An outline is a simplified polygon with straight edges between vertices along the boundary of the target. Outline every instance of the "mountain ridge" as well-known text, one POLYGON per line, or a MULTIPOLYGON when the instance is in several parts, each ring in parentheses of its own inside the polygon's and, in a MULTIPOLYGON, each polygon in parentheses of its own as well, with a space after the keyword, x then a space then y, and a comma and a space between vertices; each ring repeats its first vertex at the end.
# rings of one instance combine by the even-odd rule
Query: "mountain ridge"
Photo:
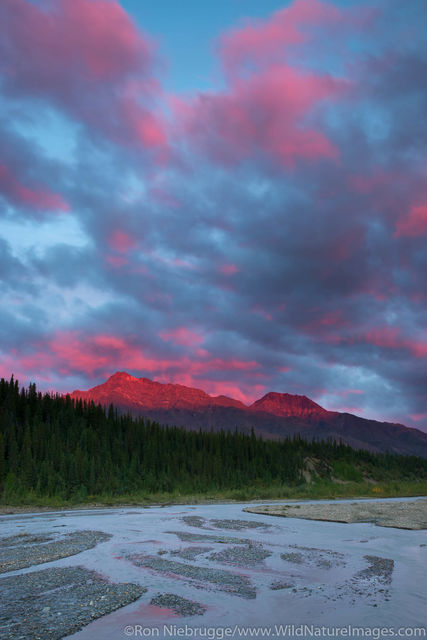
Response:
POLYGON ((270 439, 298 436, 311 440, 330 439, 341 441, 355 448, 422 456, 427 457, 427 434, 401 424, 372 420, 351 414, 327 410, 306 396, 275 392, 268 392, 263 397, 248 405, 224 395, 212 396, 202 390, 178 384, 157 382, 144 377, 137 378, 121 370, 109 377, 107 381, 86 391, 76 390, 69 394, 73 399, 92 400, 105 406, 112 404, 120 411, 126 411, 160 423, 178 426, 191 430, 211 430, 215 431, 233 429, 248 433, 253 429, 257 435, 270 439))
POLYGON ((331 415, 337 413, 328 411, 304 395, 274 392, 269 392, 251 404, 247 404, 223 394, 213 396, 202 390, 177 383, 161 383, 145 377, 137 378, 123 371, 117 371, 103 383, 85 391, 75 390, 69 395, 74 398, 78 397, 92 399, 107 396, 113 392, 118 392, 124 396, 129 395, 122 387, 131 385, 141 393, 145 393, 143 401, 136 398, 138 404, 147 408, 155 395, 157 402, 168 403, 171 408, 172 397, 177 400, 173 406, 177 408, 181 408, 193 401, 192 408, 203 406, 232 406, 256 412, 264 412, 283 417, 287 416, 306 415, 314 413, 318 415, 331 415), (153 394, 154 390, 162 392, 164 396, 168 394, 167 398, 160 399, 158 394, 153 394))

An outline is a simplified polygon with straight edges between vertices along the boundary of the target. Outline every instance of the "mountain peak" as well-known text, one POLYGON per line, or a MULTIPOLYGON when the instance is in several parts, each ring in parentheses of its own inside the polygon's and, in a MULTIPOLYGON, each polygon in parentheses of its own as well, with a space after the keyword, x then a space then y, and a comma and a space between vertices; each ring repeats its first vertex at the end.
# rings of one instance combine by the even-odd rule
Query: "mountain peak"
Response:
POLYGON ((427 434, 404 426, 377 422, 348 414, 328 411, 306 396, 275 392, 268 393, 248 407, 239 401, 221 395, 214 397, 199 389, 171 383, 166 384, 145 378, 137 378, 124 371, 117 371, 104 383, 85 391, 74 391, 70 397, 98 403, 105 406, 113 404, 120 410, 155 420, 161 424, 172 424, 190 429, 215 430, 228 430, 236 428, 248 434, 253 428, 257 435, 275 439, 298 434, 305 438, 341 441, 356 448, 365 448, 375 451, 390 451, 403 454, 427 456, 427 434))
POLYGON ((267 413, 282 417, 305 417, 303 418, 314 417, 327 417, 331 413, 304 395, 294 395, 287 393, 269 392, 260 399, 254 402, 249 408, 253 411, 267 413))
POLYGON ((117 371, 104 383, 86 391, 75 391, 70 395, 75 398, 80 398, 107 405, 111 403, 123 408, 140 410, 163 409, 184 409, 197 410, 204 408, 217 406, 247 408, 241 402, 225 396, 214 397, 199 389, 178 384, 157 382, 144 377, 137 378, 123 371, 117 371))
POLYGON ((427 456, 427 434, 404 426, 377 422, 345 413, 328 411, 306 396, 271 391, 248 407, 241 402, 225 396, 211 396, 200 389, 195 389, 178 384, 157 382, 148 378, 136 378, 125 371, 116 371, 106 382, 86 391, 74 391, 70 396, 106 406, 115 405, 118 409, 155 420, 161 424, 172 424, 190 429, 225 431, 236 428, 249 434, 253 427, 256 434, 268 438, 281 438, 298 434, 307 439, 329 439, 343 442, 358 449, 369 449, 373 451, 390 451, 403 454, 427 456))
POLYGON ((114 381, 130 381, 132 380, 135 381, 139 379, 133 376, 124 371, 117 371, 112 375, 108 378, 107 382, 114 381))
POLYGON ((211 396, 201 389, 193 388, 178 384, 157 382, 145 377, 137 378, 124 371, 118 371, 109 377, 106 382, 86 391, 73 391, 72 397, 95 401, 105 405, 112 403, 119 407, 138 410, 173 409, 199 410, 216 407, 232 407, 251 412, 270 414, 279 417, 291 417, 304 418, 309 420, 323 418, 333 415, 304 395, 293 395, 288 393, 270 392, 265 395, 248 407, 239 401, 223 395, 211 396))

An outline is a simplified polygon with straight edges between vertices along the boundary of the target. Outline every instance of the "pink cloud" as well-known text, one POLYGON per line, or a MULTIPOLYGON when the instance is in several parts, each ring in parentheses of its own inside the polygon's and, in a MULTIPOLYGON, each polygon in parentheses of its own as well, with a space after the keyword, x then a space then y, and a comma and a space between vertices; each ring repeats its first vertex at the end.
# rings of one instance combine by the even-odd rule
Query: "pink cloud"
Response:
POLYGON ((396 224, 396 229, 395 236, 403 236, 414 237, 427 235, 427 203, 417 206, 413 206, 408 213, 399 219, 396 224))
POLYGON ((341 406, 334 407, 333 411, 337 411, 341 413, 349 413, 355 415, 362 416, 363 418, 365 410, 361 407, 340 405, 341 406))
POLYGON ((248 22, 243 26, 225 33, 220 40, 220 50, 225 70, 230 75, 247 71, 247 64, 255 64, 276 62, 284 59, 288 47, 292 45, 301 44, 307 41, 309 37, 306 27, 333 24, 344 20, 344 15, 335 5, 317 0, 296 0, 288 6, 274 13, 269 19, 248 22))
POLYGON ((170 377, 163 375, 156 378, 157 381, 166 383, 171 382, 177 384, 181 384, 185 386, 203 389, 207 393, 212 396, 224 395, 248 405, 265 393, 266 386, 260 384, 254 385, 247 385, 243 383, 237 383, 232 380, 215 381, 205 378, 194 377, 191 373, 185 372, 172 374, 170 377))
POLYGON ((272 322, 273 318, 272 314, 268 312, 265 308, 258 304, 256 304, 251 308, 252 313, 259 315, 265 318, 267 320, 272 322))
POLYGON ((386 172, 380 168, 376 168, 368 174, 351 174, 348 179, 348 185, 350 189, 365 197, 370 208, 374 207, 379 211, 383 211, 385 215, 385 221, 394 226, 394 237, 415 237, 427 235, 427 204, 422 202, 411 207, 405 201, 408 194, 418 188, 409 184, 410 176, 394 169, 386 172))
POLYGON ((175 101, 175 113, 182 129, 191 143, 217 161, 227 164, 234 164, 245 158, 264 154, 281 165, 292 167, 298 159, 311 160, 321 157, 335 159, 339 156, 338 150, 324 134, 305 123, 305 119, 322 101, 336 99, 347 89, 347 82, 330 76, 301 71, 284 64, 272 66, 265 70, 248 78, 236 80, 225 92, 214 94, 202 94, 189 103, 175 101))
POLYGON ((239 268, 234 264, 224 264, 219 267, 220 272, 224 275, 231 276, 238 272, 239 268))
POLYGON ((252 371, 258 368, 259 364, 255 361, 244 361, 233 358, 229 359, 213 358, 200 362, 195 362, 193 368, 196 373, 204 373, 212 371, 210 370, 221 371, 252 371))
POLYGON ((152 103, 152 98, 161 95, 160 87, 156 82, 152 82, 147 85, 144 82, 138 83, 131 81, 124 88, 123 95, 118 105, 118 110, 123 121, 127 123, 130 130, 143 145, 148 148, 163 149, 163 153, 158 156, 160 161, 164 163, 167 158, 166 145, 167 145, 166 124, 162 117, 159 114, 159 109, 156 110, 141 106, 141 96, 147 96, 152 103))
MULTIPOLYGON (((233 360, 229 362, 219 359, 206 359, 204 363, 185 358, 172 360, 145 355, 142 349, 119 337, 113 335, 103 334, 92 336, 84 336, 76 332, 60 332, 47 342, 35 344, 32 354, 19 354, 15 351, 8 354, 2 354, 0 365, 0 376, 8 379, 13 372, 22 384, 35 379, 51 384, 59 373, 66 380, 67 376, 84 375, 88 377, 105 379, 117 370, 130 370, 146 375, 159 382, 180 384, 202 389, 212 396, 225 395, 247 404, 251 403, 265 392, 266 387, 262 384, 254 384, 243 381, 237 382, 226 378, 222 380, 213 380, 208 377, 212 371, 250 370, 258 364, 233 360)), ((204 351, 203 356, 209 355, 204 351)))
POLYGON ((411 414, 410 417, 414 422, 419 422, 427 419, 427 413, 420 413, 418 414, 411 414))
POLYGON ((404 336, 399 328, 394 328, 384 327, 379 329, 374 329, 366 333, 363 338, 365 342, 372 344, 379 347, 395 349, 404 349, 410 352, 416 358, 427 358, 427 337, 407 338, 404 336))
POLYGON ((218 52, 226 80, 226 89, 220 92, 204 92, 189 101, 171 99, 176 119, 176 130, 184 135, 187 143, 207 154, 214 160, 223 164, 233 165, 247 158, 267 158, 282 166, 291 167, 301 160, 309 161, 319 158, 338 159, 338 149, 317 124, 313 124, 318 108, 325 103, 342 99, 353 85, 348 80, 303 68, 300 61, 304 59, 304 47, 323 38, 332 39, 331 32, 359 29, 372 14, 372 10, 339 9, 335 4, 316 0, 296 0, 288 6, 274 13, 267 20, 254 20, 224 33, 219 40, 218 52), (294 50, 298 53, 299 66, 291 66, 290 47, 302 47, 294 50))
MULTIPOLYGON (((150 376, 154 379, 168 381, 183 381, 186 375, 192 382, 192 386, 200 387, 210 380, 212 390, 215 385, 229 384, 223 380, 211 380, 212 375, 221 374, 227 380, 231 371, 250 376, 260 366, 256 361, 246 361, 235 358, 226 359, 213 357, 206 351, 194 352, 191 357, 166 357, 151 353, 146 347, 140 345, 137 340, 106 333, 88 335, 75 331, 62 331, 43 341, 35 343, 23 353, 15 352, 1 356, 5 377, 14 372, 24 381, 35 377, 42 380, 51 380, 59 375, 66 379, 70 376, 85 376, 91 379, 97 378, 104 379, 116 370, 126 370, 150 376)), ((185 334, 178 334, 178 339, 191 339, 185 334)))
POLYGON ((108 334, 82 335, 77 332, 60 332, 43 345, 36 345, 36 350, 33 355, 22 358, 21 362, 25 369, 32 368, 39 362, 40 368, 47 368, 55 370, 64 375, 80 372, 93 378, 97 375, 107 375, 111 370, 122 369, 142 370, 150 372, 161 371, 176 365, 176 361, 148 356, 141 348, 129 341, 117 336, 108 334))
POLYGON ((322 326, 330 327, 331 326, 343 326, 349 324, 343 319, 343 315, 341 310, 334 310, 336 311, 331 311, 320 316, 317 322, 322 326))
POLYGON ((106 257, 106 261, 109 265, 115 269, 118 269, 124 266, 129 265, 129 260, 125 257, 121 256, 107 255, 106 257))
POLYGON ((170 341, 178 345, 190 347, 194 347, 202 343, 204 339, 202 335, 196 331, 190 330, 184 327, 180 327, 172 330, 159 332, 159 336, 166 341, 170 341))
POLYGON ((387 173, 380 169, 378 169, 369 174, 354 174, 349 176, 348 182, 350 187, 362 194, 370 194, 379 190, 382 195, 384 188, 388 186, 392 181, 398 179, 398 175, 391 173, 387 173))
POLYGON ((212 396, 224 395, 240 401, 244 404, 249 405, 261 396, 265 391, 266 387, 263 385, 248 386, 239 384, 231 380, 218 382, 209 380, 198 380, 197 384, 202 385, 204 390, 212 396))
POLYGON ((114 230, 109 237, 108 242, 111 248, 115 250, 116 252, 125 254, 127 253, 136 246, 135 239, 128 233, 124 231, 120 230, 114 230))
POLYGON ((340 344, 343 340, 343 331, 350 327, 349 321, 341 310, 332 310, 328 312, 322 313, 321 309, 316 307, 312 309, 310 314, 313 318, 311 321, 301 327, 304 331, 315 340, 321 342, 328 344, 340 344))
POLYGON ((21 183, 4 164, 0 163, 0 193, 3 193, 10 201, 19 206, 23 206, 38 210, 57 211, 69 211, 69 204, 65 201, 61 195, 39 186, 32 188, 21 183))
POLYGON ((357 389, 332 390, 331 390, 323 389, 319 392, 332 396, 337 396, 345 398, 350 395, 362 395, 365 393, 363 390, 357 389))
POLYGON ((75 119, 86 124, 90 130, 98 130, 118 143, 129 144, 138 143, 150 149, 165 145, 166 139, 163 121, 156 110, 155 103, 161 92, 159 85, 154 76, 154 51, 152 43, 142 36, 117 0, 46 0, 38 4, 23 0, 4 0, 0 5, 0 18, 3 28, 3 37, 0 46, 0 69, 5 77, 4 88, 8 93, 34 96, 54 103, 75 119))
POLYGON ((25 384, 36 379, 39 381, 48 382, 52 382, 52 377, 50 373, 42 370, 36 370, 35 363, 30 367, 26 367, 22 357, 19 357, 15 349, 10 351, 10 353, 2 353, 0 361, 0 377, 9 380, 13 372, 15 379, 18 379, 21 384, 25 384))
POLYGON ((364 337, 364 341, 375 346, 389 348, 400 348, 404 345, 400 336, 401 332, 399 328, 382 327, 378 329, 373 329, 366 333, 364 337))
POLYGON ((423 341, 416 341, 409 344, 409 347, 414 356, 418 358, 427 358, 427 338, 423 341))

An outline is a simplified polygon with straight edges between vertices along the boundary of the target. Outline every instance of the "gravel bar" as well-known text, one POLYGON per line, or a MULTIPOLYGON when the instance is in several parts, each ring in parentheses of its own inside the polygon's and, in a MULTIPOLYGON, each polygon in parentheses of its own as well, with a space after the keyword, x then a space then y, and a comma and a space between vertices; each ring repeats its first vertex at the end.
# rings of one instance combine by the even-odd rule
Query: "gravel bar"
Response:
POLYGON ((181 541, 186 542, 207 542, 221 544, 232 544, 247 545, 251 544, 251 540, 247 538, 237 538, 218 535, 200 534, 191 533, 187 532, 175 531, 168 531, 165 533, 176 535, 181 541))
POLYGON ((294 588, 296 584, 290 583, 288 583, 280 581, 275 581, 270 585, 270 589, 274 591, 277 590, 281 590, 294 588))
POLYGON ((383 584, 390 584, 392 581, 392 575, 394 567, 394 562, 392 559, 377 557, 379 556, 365 555, 364 557, 369 563, 369 567, 358 572, 355 576, 358 580, 375 578, 383 584))
POLYGON ((369 555, 365 555, 363 559, 368 563, 368 567, 362 569, 355 574, 348 580, 343 583, 336 586, 332 598, 337 601, 344 598, 354 604, 362 598, 369 602, 371 606, 375 607, 389 600, 391 596, 391 592, 390 587, 392 583, 392 576, 394 568, 394 562, 392 559, 369 555))
POLYGON ((256 597, 256 591, 246 576, 239 575, 225 570, 215 569, 168 560, 158 556, 144 555, 131 555, 125 557, 135 565, 173 576, 183 577, 191 582, 198 588, 207 589, 207 582, 213 585, 221 590, 231 594, 250 599, 256 597))
POLYGON ((71 556, 95 547, 99 543, 111 539, 111 535, 98 531, 79 531, 63 535, 55 540, 52 535, 30 536, 23 534, 0 539, 0 574, 52 561, 71 556))
POLYGON ((235 519, 212 519, 210 521, 214 527, 222 529, 238 530, 251 529, 269 529, 273 526, 271 524, 255 521, 251 521, 235 519))
POLYGON ((420 499, 412 501, 396 501, 390 502, 368 501, 353 502, 294 505, 268 505, 244 508, 245 512, 267 515, 314 520, 348 523, 356 523, 371 522, 384 527, 392 527, 413 530, 427 529, 427 500, 420 499))
POLYGON ((213 550, 213 547, 205 546, 192 546, 181 549, 175 550, 170 552, 170 555, 179 557, 185 560, 189 560, 191 561, 195 560, 199 556, 205 554, 213 550))
POLYGON ((219 552, 213 553, 209 556, 209 560, 232 565, 248 568, 252 568, 262 564, 266 558, 272 555, 272 553, 262 548, 262 544, 251 544, 246 547, 238 546, 224 549, 219 552))
POLYGON ((92 621, 136 600, 146 589, 140 586, 128 583, 112 584, 93 571, 80 567, 69 567, 65 568, 51 568, 13 576, 0 577, 0 637, 4 640, 58 640, 79 630, 92 621))
POLYGON ((290 545, 289 547, 291 551, 281 554, 281 558, 286 561, 296 564, 305 564, 314 567, 325 569, 331 569, 332 567, 345 566, 344 554, 332 550, 307 547, 296 545, 290 545))
POLYGON ((272 527, 272 524, 253 521, 234 519, 206 519, 199 516, 183 516, 182 521, 189 526, 205 529, 212 529, 212 528, 233 530, 256 529, 268 529, 272 527))
POLYGON ((163 594, 160 594, 151 600, 150 604, 156 606, 169 609, 173 611, 178 615, 184 617, 199 615, 203 615, 207 609, 201 604, 174 594, 167 593, 163 594))

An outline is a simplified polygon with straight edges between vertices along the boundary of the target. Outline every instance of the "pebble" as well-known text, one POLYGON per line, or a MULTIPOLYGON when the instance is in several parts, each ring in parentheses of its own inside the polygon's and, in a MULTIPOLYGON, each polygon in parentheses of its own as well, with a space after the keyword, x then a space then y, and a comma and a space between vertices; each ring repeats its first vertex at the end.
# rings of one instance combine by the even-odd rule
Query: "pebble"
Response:
POLYGON ((253 544, 246 547, 238 546, 231 547, 210 555, 209 559, 217 562, 250 568, 262 564, 266 558, 272 555, 270 551, 263 549, 262 545, 253 545, 253 544))
POLYGON ((4 538, 0 538, 0 574, 56 560, 73 555, 94 547, 99 543, 110 539, 112 535, 97 531, 84 530, 67 534, 63 534, 56 538, 51 535, 47 536, 30 536, 23 534, 4 538))
POLYGON ((26 639, 37 640, 58 640, 79 630, 93 620, 109 613, 136 600, 146 589, 136 584, 111 584, 94 572, 81 567, 65 567, 44 569, 28 573, 0 578, 0 628, 7 631, 1 637, 10 640, 26 639), (61 611, 56 611, 59 602, 61 607, 61 611))
POLYGON ((165 559, 162 557, 147 555, 130 555, 126 558, 137 566, 148 568, 166 574, 184 577, 198 588, 203 589, 207 589, 207 582, 219 589, 228 593, 245 598, 256 598, 256 590, 251 584, 249 578, 227 571, 178 562, 165 559))
POLYGON ((182 521, 189 526, 205 529, 210 529, 214 528, 235 530, 252 529, 268 529, 272 527, 272 524, 255 521, 232 519, 212 519, 208 520, 199 516, 183 516, 182 521))
POLYGON ((181 541, 190 542, 209 542, 223 544, 238 544, 247 545, 251 544, 251 540, 247 538, 237 538, 219 535, 199 534, 177 531, 168 531, 165 533, 173 534, 177 536, 181 541))
POLYGON ((195 602, 174 594, 166 593, 164 594, 159 594, 151 600, 150 604, 156 606, 170 609, 178 615, 185 617, 189 616, 202 615, 206 612, 207 608, 199 603, 195 602))

